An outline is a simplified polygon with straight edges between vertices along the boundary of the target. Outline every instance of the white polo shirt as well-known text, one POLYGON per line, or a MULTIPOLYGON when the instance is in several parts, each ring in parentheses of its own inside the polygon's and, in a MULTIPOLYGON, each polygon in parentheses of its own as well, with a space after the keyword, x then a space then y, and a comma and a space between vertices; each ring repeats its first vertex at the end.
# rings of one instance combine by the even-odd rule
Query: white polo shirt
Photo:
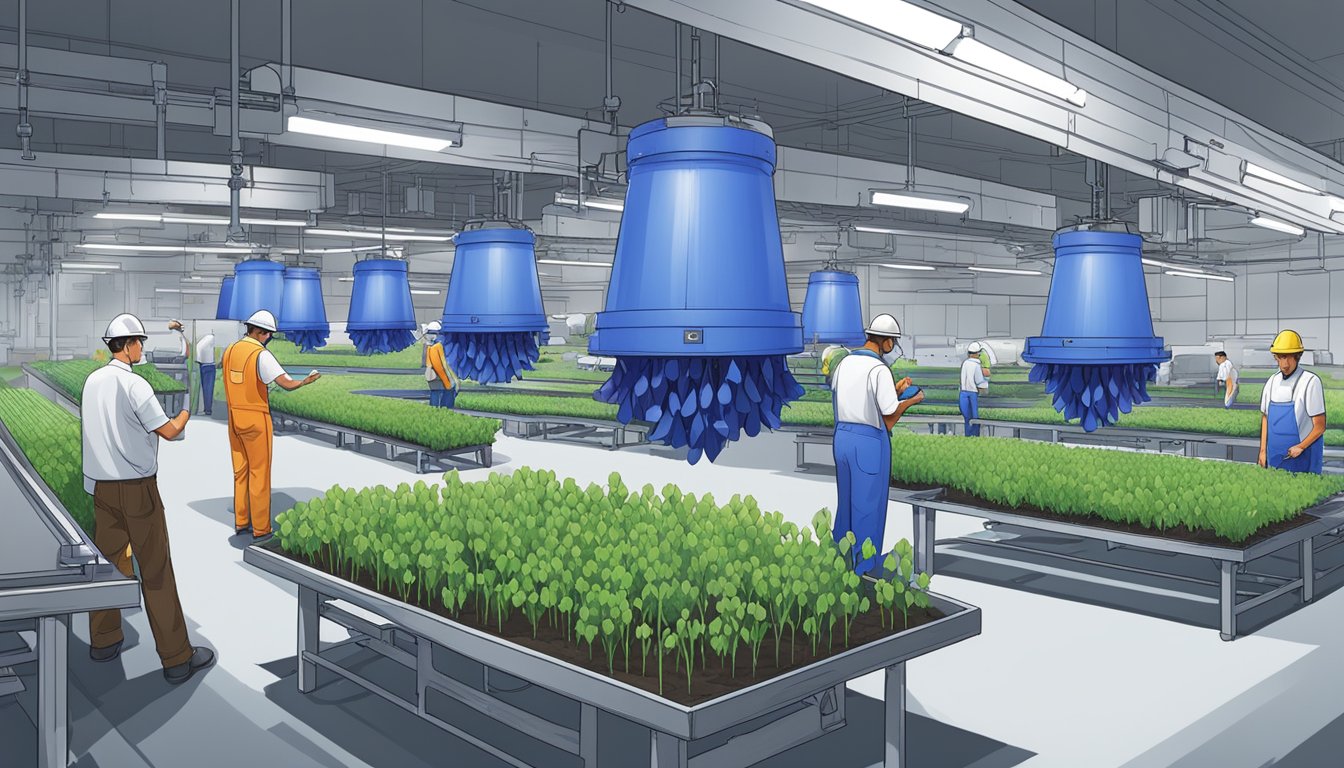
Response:
POLYGON ((1218 367, 1216 378, 1218 382, 1225 382, 1230 380, 1235 383, 1239 380, 1239 375, 1236 369, 1233 365, 1230 360, 1224 360, 1218 367))
POLYGON ((989 385, 984 375, 981 361, 977 358, 968 358, 962 364, 960 374, 960 390, 964 392, 975 392, 989 385))
POLYGON ((1267 415, 1270 403, 1293 403, 1300 439, 1305 439, 1313 429, 1312 417, 1325 414, 1325 405, 1322 382, 1317 375, 1299 366, 1291 377, 1285 379, 1280 371, 1273 374, 1266 383, 1262 392, 1261 407, 1262 413, 1267 415))
POLYGON ((149 383, 131 370, 129 365, 116 359, 89 375, 83 389, 81 409, 82 437, 82 463, 86 490, 92 493, 94 480, 130 480, 154 476, 157 472, 157 452, 159 437, 153 432, 169 422, 149 383))
POLYGON ((832 374, 832 388, 835 394, 835 420, 837 424, 843 422, 865 424, 885 430, 883 415, 895 413, 899 401, 892 372, 882 361, 867 354, 851 353, 839 363, 832 374))
POLYGON ((209 365, 215 365, 215 359, 214 349, 215 341, 215 337, 213 333, 208 333, 197 342, 195 350, 195 359, 197 363, 209 365))
POLYGON ((257 365, 257 369, 260 380, 265 384, 270 384, 275 381, 278 377, 285 374, 284 370, 273 353, 268 350, 264 350, 258 355, 257 365))

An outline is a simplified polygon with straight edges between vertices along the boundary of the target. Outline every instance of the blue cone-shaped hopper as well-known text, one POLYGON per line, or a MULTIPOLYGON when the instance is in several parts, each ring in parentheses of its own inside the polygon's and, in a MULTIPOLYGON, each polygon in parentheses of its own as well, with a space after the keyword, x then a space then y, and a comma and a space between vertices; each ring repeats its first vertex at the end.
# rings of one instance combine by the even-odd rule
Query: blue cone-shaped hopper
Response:
POLYGON ((628 143, 629 183, 605 310, 599 313, 589 352, 619 359, 611 377, 594 395, 596 399, 619 405, 618 418, 624 423, 639 419, 655 424, 648 438, 674 447, 689 446, 688 459, 693 465, 705 454, 713 461, 729 441, 758 434, 761 427, 779 428, 781 408, 804 393, 785 365, 785 356, 802 351, 800 317, 790 309, 772 179, 776 150, 767 126, 724 117, 684 116, 651 121, 632 130, 628 143))
POLYGON ((278 320, 278 330, 305 353, 326 345, 330 332, 324 305, 320 275, 317 269, 300 267, 287 267, 284 272, 284 290, 282 308, 278 320))
POLYGON ((246 321, 251 315, 260 310, 266 310, 278 317, 282 311, 284 291, 284 265, 277 263, 260 259, 241 262, 236 265, 233 293, 230 305, 232 319, 246 321))
POLYGON ((409 286, 407 262, 394 259, 370 259, 355 263, 353 270, 354 278, 351 301, 347 321, 347 331, 359 354, 392 353, 410 346, 416 341, 413 332, 417 327, 409 286))
POLYGON ((849 346, 861 346, 865 341, 864 325, 861 306, 858 277, 853 273, 827 270, 811 272, 802 313, 803 331, 803 341, 807 344, 843 344, 849 346))
POLYGON ((530 230, 503 222, 486 222, 454 236, 456 248, 451 279, 441 322, 446 359, 461 377, 483 383, 507 382, 518 376, 522 370, 534 370, 533 364, 539 357, 538 334, 547 328, 540 291, 534 252, 535 237, 530 230))
POLYGON ((1029 379, 1034 382, 1045 382, 1045 391, 1053 396, 1053 406, 1069 420, 1078 419, 1088 432, 1115 423, 1121 413, 1129 413, 1134 405, 1149 401, 1147 383, 1156 379, 1157 364, 1171 357, 1163 348, 1163 339, 1154 335, 1141 259, 1142 237, 1124 232, 1081 229, 1054 234, 1055 264, 1041 336, 1027 339, 1022 358, 1034 364, 1029 379))
POLYGON ((238 319, 231 314, 233 293, 235 277, 231 276, 223 277, 217 305, 216 316, 216 320, 221 320, 238 319))

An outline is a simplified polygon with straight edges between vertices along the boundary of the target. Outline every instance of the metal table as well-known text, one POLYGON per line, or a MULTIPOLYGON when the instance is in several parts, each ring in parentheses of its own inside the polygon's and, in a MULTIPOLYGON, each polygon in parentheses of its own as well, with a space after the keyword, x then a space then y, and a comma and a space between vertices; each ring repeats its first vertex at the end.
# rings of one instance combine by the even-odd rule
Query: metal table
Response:
POLYGON ((934 594, 931 603, 946 615, 941 619, 838 654, 827 659, 694 706, 686 706, 358 586, 283 556, 273 542, 244 549, 245 563, 298 585, 298 688, 306 694, 315 690, 318 667, 347 679, 518 768, 532 768, 515 755, 434 714, 427 705, 432 697, 451 699, 553 748, 580 757, 586 768, 596 768, 598 757, 598 711, 607 712, 649 728, 649 751, 622 756, 622 767, 681 768, 737 768, 758 763, 845 725, 845 682, 885 669, 884 768, 905 767, 905 661, 981 633, 980 609, 934 594), (578 709, 577 728, 563 725, 492 695, 488 684, 462 680, 443 671, 444 656, 454 653, 479 665, 485 676, 500 671, 544 689, 550 697, 578 709), (331 658, 331 650, 352 642, 375 651, 413 671, 416 692, 408 699, 331 658), (319 643, 319 620, 327 619, 353 631, 353 640, 323 649, 319 643), (689 747, 698 740, 736 732, 725 744, 691 756, 689 747), (379 618, 377 623, 331 603, 337 599, 379 618))
POLYGON ((115 608, 131 608, 140 605, 138 582, 123 576, 101 555, 36 473, 5 426, 0 423, 0 499, 4 500, 5 535, 0 538, 0 628, 10 631, 34 628, 37 638, 32 650, 0 657, 0 668, 36 660, 38 664, 38 768, 55 768, 68 765, 67 669, 69 628, 72 614, 115 608))
POLYGON ((504 434, 525 439, 539 437, 544 440, 553 440, 583 443, 600 442, 612 450, 646 443, 650 426, 642 423, 623 424, 616 421, 552 415, 523 415, 456 409, 461 413, 502 421, 504 434))
MULTIPOLYGON (((76 416, 80 416, 80 404, 63 390, 53 384, 38 370, 25 363, 21 367, 25 374, 28 387, 40 393, 76 416)), ((155 396, 169 417, 174 416, 187 405, 189 392, 172 392, 162 393, 156 392, 155 396)))
MULTIPOLYGON (((990 522, 1069 536, 1106 542, 1109 548, 1126 547, 1173 555, 1181 555, 1211 559, 1218 568, 1218 601, 1220 612, 1220 636, 1224 641, 1238 637, 1237 622, 1239 615, 1284 595, 1299 591, 1304 605, 1314 599, 1316 573, 1313 563, 1317 553, 1338 543, 1319 541, 1327 534, 1344 526, 1344 496, 1338 496, 1306 511, 1312 521, 1245 547, 1193 543, 1151 534, 1130 533, 1086 524, 1048 519, 991 508, 951 502, 943 499, 944 488, 921 491, 891 489, 889 499, 912 506, 914 521, 914 565, 916 572, 935 574, 936 522, 939 511, 979 518, 990 522), (1247 563, 1293 547, 1298 549, 1299 575, 1292 579, 1274 579, 1283 583, 1246 600, 1238 600, 1240 573, 1247 563)), ((1031 548, 1032 554, 1112 569, 1122 577, 1127 573, 1176 578, 1167 572, 1142 569, 1031 548)), ((976 540, 977 544, 1021 549, 1017 545, 976 540)), ((1262 581, 1273 577, 1259 575, 1262 581)))
POLYGON ((429 473, 435 465, 442 469, 451 469, 450 460, 462 461, 463 456, 474 456, 477 464, 488 469, 493 464, 493 447, 489 445, 475 445, 437 451, 418 444, 322 421, 296 416, 272 409, 271 413, 274 430, 279 433, 290 427, 297 431, 302 429, 334 433, 337 448, 344 448, 348 438, 357 452, 364 441, 385 445, 387 460, 397 460, 400 450, 414 454, 417 474, 429 473))

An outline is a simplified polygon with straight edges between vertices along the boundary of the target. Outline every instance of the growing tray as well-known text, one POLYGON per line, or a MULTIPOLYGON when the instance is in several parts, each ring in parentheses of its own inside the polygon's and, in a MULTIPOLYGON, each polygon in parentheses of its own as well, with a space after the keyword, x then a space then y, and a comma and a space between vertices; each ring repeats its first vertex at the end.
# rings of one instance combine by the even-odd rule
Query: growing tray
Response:
POLYGON ((353 440, 356 449, 365 441, 385 445, 387 460, 395 460, 400 450, 415 453, 416 473, 423 474, 431 471, 434 464, 445 468, 444 462, 453 459, 460 461, 466 456, 474 456, 476 463, 483 467, 491 467, 493 462, 493 445, 473 445, 443 450, 435 450, 415 443, 314 419, 295 416, 272 409, 271 414, 276 431, 282 431, 286 424, 335 434, 337 448, 344 448, 347 437, 353 440))
MULTIPOLYGON (((931 606, 945 614, 941 618, 837 654, 770 679, 745 684, 741 689, 693 706, 684 705, 365 588, 292 559, 280 552, 276 541, 245 549, 244 562, 300 586, 300 628, 316 638, 315 617, 305 622, 305 609, 312 615, 323 598, 336 598, 386 619, 393 627, 422 641, 448 649, 478 663, 558 694, 585 707, 610 712, 651 729, 653 753, 672 756, 669 764, 655 758, 653 765, 694 765, 705 756, 687 759, 686 743, 718 734, 774 714, 780 719, 797 715, 788 708, 838 690, 842 699, 845 682, 879 670, 888 670, 888 744, 903 730, 904 662, 981 633, 980 609, 940 595, 930 594, 931 606)), ((750 764, 779 752, 784 734, 776 732, 742 763, 704 762, 708 764, 750 764)), ((571 742, 554 734, 532 733, 533 737, 551 744, 571 742)), ((316 645, 313 639, 307 652, 301 647, 301 678, 305 660, 315 661, 316 645)), ((595 759, 596 746, 577 748, 585 760, 595 759)), ((580 731, 572 742, 584 746, 591 738, 580 731)), ((498 703, 482 708, 482 712, 499 711, 498 703)), ((630 765, 649 764, 632 757, 630 765)), ((508 724, 519 727, 517 718, 508 724)))

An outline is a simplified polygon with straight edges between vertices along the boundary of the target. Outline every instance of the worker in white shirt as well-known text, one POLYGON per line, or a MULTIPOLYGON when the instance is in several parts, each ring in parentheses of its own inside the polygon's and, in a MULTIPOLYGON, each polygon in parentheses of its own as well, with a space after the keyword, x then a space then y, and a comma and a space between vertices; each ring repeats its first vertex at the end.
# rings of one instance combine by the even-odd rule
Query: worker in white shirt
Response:
POLYGON ((909 407, 923 401, 923 393, 906 378, 896 382, 889 366, 895 361, 895 351, 901 328, 893 316, 884 314, 875 317, 866 332, 867 342, 840 361, 832 373, 833 404, 835 417, 833 452, 837 468, 838 500, 833 536, 838 543, 851 531, 855 534, 855 545, 851 552, 851 561, 857 573, 862 574, 875 568, 882 553, 890 481, 891 459, 890 430, 909 407), (878 555, 862 561, 860 551, 865 540, 871 540, 878 555))
POLYGON ((1239 373, 1229 359, 1225 351, 1217 351, 1215 355, 1215 361, 1219 364, 1216 376, 1217 384, 1224 397, 1224 407, 1229 410, 1236 401, 1239 393, 1239 373))
POLYGON ((199 369, 202 398, 202 409, 205 415, 212 415, 213 400, 216 374, 215 353, 215 337, 213 333, 208 332, 205 336, 198 340, 195 351, 195 358, 199 369))
POLYGON ((1326 413, 1322 381, 1318 376, 1300 367, 1300 359, 1305 349, 1300 335, 1292 330, 1284 330, 1277 335, 1270 349, 1278 362, 1279 372, 1270 377, 1263 390, 1261 401, 1262 419, 1260 441, 1259 464, 1263 467, 1279 468, 1294 472, 1322 473, 1323 459, 1323 438, 1326 428, 1326 413))
POLYGON ((959 410, 964 420, 964 435, 969 436, 980 436, 980 424, 972 424, 972 420, 979 418, 978 408, 979 394, 988 388, 987 378, 990 374, 989 369, 982 366, 980 355, 984 346, 979 342, 973 342, 968 346, 967 359, 963 361, 960 372, 959 410))
POLYGON ((178 341, 179 349, 178 356, 181 357, 184 363, 188 360, 189 344, 185 335, 183 324, 179 321, 175 319, 169 321, 168 326, 169 330, 175 333, 178 341))
POLYGON ((226 350, 223 357, 224 385, 228 411, 228 424, 234 481, 235 535, 251 532, 254 544, 272 539, 271 510, 271 484, 273 425, 270 414, 268 385, 274 383, 289 392, 316 381, 321 375, 315 370, 299 382, 291 379, 267 347, 278 327, 274 315, 266 310, 259 310, 245 320, 245 336, 226 350))
MULTIPOLYGON (((130 369, 142 359, 146 333, 141 320, 127 313, 112 319, 103 338, 114 359, 87 377, 81 398, 82 466, 86 489, 94 496, 95 545, 127 578, 133 575, 130 551, 140 566, 140 583, 147 615, 167 681, 180 684, 215 660, 212 650, 191 646, 177 592, 163 504, 156 484, 158 440, 175 438, 184 430, 190 414, 185 409, 172 419, 167 418, 149 383, 130 369)), ((124 641, 120 609, 90 613, 90 654, 93 661, 106 662, 118 658, 124 641)))

